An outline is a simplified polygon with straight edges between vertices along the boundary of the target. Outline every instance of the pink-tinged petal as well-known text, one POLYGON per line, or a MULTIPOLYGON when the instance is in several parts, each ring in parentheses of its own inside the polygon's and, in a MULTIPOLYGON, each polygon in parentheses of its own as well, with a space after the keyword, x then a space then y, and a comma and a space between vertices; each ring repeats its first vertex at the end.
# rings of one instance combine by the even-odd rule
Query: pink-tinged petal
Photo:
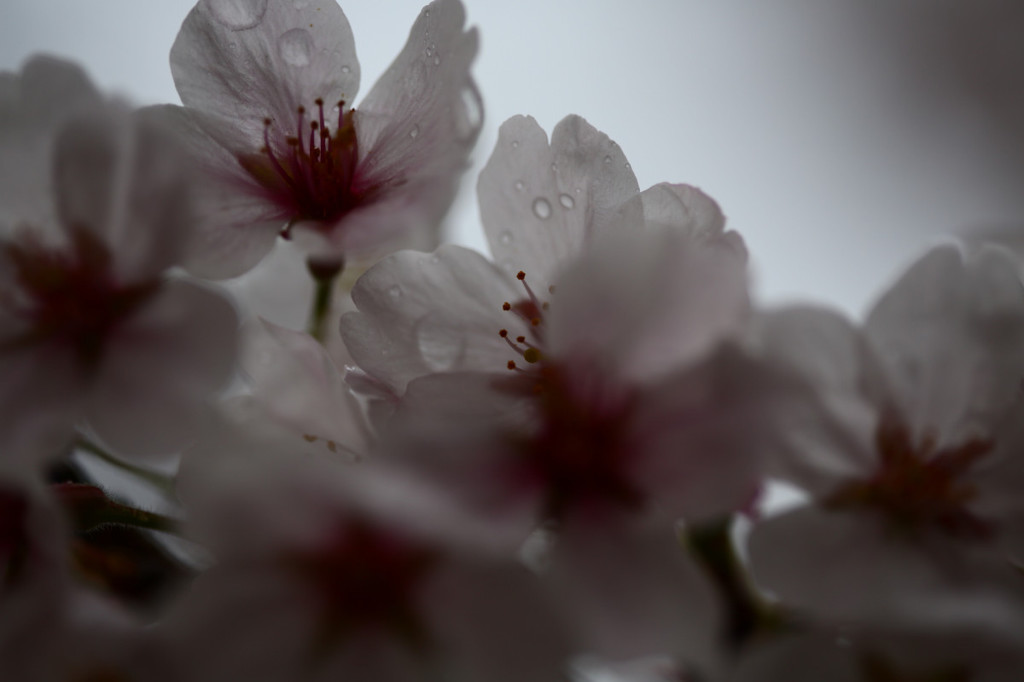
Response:
POLYGON ((96 375, 87 414, 89 424, 103 441, 126 456, 170 453, 183 446, 194 437, 207 412, 205 399, 224 384, 233 368, 237 349, 237 315, 231 303, 220 294, 183 280, 171 280, 164 284, 154 298, 134 317, 124 323, 108 341, 103 362, 96 375))
POLYGON ((339 371, 321 344, 307 334, 286 329, 266 322, 251 325, 244 337, 241 364, 251 383, 255 398, 269 413, 307 438, 326 441, 326 447, 353 457, 360 457, 369 451, 370 439, 360 405, 345 384, 339 371))
POLYGON ((716 660, 715 645, 722 627, 722 616, 711 583, 696 564, 681 551, 670 526, 660 532, 641 534, 616 525, 589 519, 577 519, 562 528, 552 554, 547 574, 554 596, 562 602, 569 620, 578 634, 582 653, 591 653, 615 661, 658 655, 671 655, 689 663, 707 666, 716 660))
POLYGON ((936 247, 914 264, 872 310, 865 325, 866 333, 891 375, 897 404, 917 437, 934 436, 940 444, 955 445, 972 436, 988 434, 1020 393, 1020 383, 1024 375, 1024 293, 1016 261, 1005 250, 989 247, 965 258, 955 246, 936 247))
POLYGON ((650 230, 641 235, 608 237, 595 244, 566 271, 551 298, 547 347, 550 353, 568 362, 591 362, 619 376, 639 381, 649 381, 701 357, 721 338, 737 331, 749 311, 745 259, 737 258, 734 252, 710 248, 682 232, 670 230, 650 230))
POLYGON ((194 220, 184 258, 184 266, 200 277, 219 279, 237 276, 249 270, 272 249, 279 233, 289 218, 288 214, 267 198, 265 192, 239 162, 239 155, 246 153, 245 142, 237 127, 204 113, 168 105, 145 110, 145 115, 173 131, 184 155, 189 159, 198 175, 191 188, 194 207, 194 220))
POLYGON ((715 518, 740 509, 755 499, 762 481, 762 454, 771 435, 771 408, 778 402, 787 400, 793 388, 784 377, 776 376, 730 348, 723 348, 708 360, 693 368, 678 372, 640 396, 631 419, 636 459, 631 465, 631 476, 650 501, 649 513, 668 522, 680 517, 692 521, 715 518))
POLYGON ((692 235, 713 238, 724 234, 725 217, 716 201, 696 187, 683 184, 660 183, 642 192, 640 196, 642 203, 644 219, 647 224, 681 230, 692 235))
POLYGON ((795 392, 792 400, 770 407, 776 423, 774 456, 769 460, 769 473, 795 484, 813 494, 830 495, 842 481, 872 475, 877 465, 875 435, 879 416, 889 403, 888 390, 875 360, 860 331, 845 317, 829 309, 810 307, 791 307, 763 314, 757 318, 753 334, 761 359, 803 385, 804 390, 795 392))
POLYGON ((945 538, 934 534, 912 539, 893 533, 883 520, 866 513, 826 511, 812 505, 772 518, 754 527, 748 542, 751 573, 761 587, 776 595, 786 605, 835 622, 854 624, 879 624, 928 627, 938 631, 955 625, 999 632, 1009 626, 1021 627, 1019 578, 1005 562, 996 561, 982 552, 951 546, 945 538))
POLYGON ((114 254, 112 275, 121 283, 147 282, 157 277, 167 268, 178 263, 189 237, 193 216, 184 158, 179 153, 176 144, 159 121, 131 116, 126 110, 108 109, 77 117, 64 126, 56 141, 54 167, 54 187, 59 218, 65 228, 89 230, 106 244, 114 254))
MULTIPOLYGON (((550 145, 544 132, 532 117, 516 116, 501 125, 495 150, 480 176, 477 188, 482 220, 495 260, 512 275, 521 269, 543 290, 552 282, 557 270, 580 251, 597 234, 624 229, 635 222, 620 214, 624 203, 639 191, 636 179, 619 146, 578 116, 568 116, 554 128, 550 145)), ((639 218, 640 206, 629 203, 630 215, 639 218)))
POLYGON ((401 393, 411 379, 433 372, 462 370, 503 371, 510 351, 498 332, 508 321, 509 314, 501 310, 502 303, 515 298, 512 283, 481 255, 461 247, 444 245, 432 254, 404 251, 393 255, 374 266, 359 279, 351 294, 360 312, 342 316, 341 334, 353 358, 360 367, 401 393))
POLYGON ((530 574, 524 567, 510 561, 501 563, 464 560, 454 560, 440 567, 426 586, 421 603, 435 641, 446 652, 449 666, 455 670, 454 679, 517 682, 528 680, 539 682, 564 680, 566 662, 571 651, 566 630, 534 575, 530 574))
POLYGON ((289 128, 295 124, 299 105, 311 110, 319 97, 331 108, 341 99, 350 104, 357 93, 360 72, 351 29, 337 2, 280 2, 273 0, 201 0, 186 18, 171 51, 171 69, 180 97, 185 105, 229 120, 242 132, 250 147, 256 150, 263 142, 264 119, 269 118, 289 128))
POLYGON ((51 169, 54 134, 63 122, 84 110, 94 109, 101 104, 100 96, 82 69, 77 64, 46 56, 36 56, 25 63, 20 74, 6 74, 7 91, 0 102, 0 177, 0 232, 7 233, 13 228, 25 224, 50 225, 53 215, 51 169))

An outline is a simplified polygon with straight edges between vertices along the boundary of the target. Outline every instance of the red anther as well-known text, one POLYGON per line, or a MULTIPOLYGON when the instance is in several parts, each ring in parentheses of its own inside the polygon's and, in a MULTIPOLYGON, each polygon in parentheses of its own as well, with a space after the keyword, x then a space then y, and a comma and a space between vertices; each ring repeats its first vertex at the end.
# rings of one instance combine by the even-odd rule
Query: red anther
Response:
POLYGON ((548 291, 550 294, 554 294, 555 292, 555 285, 550 285, 549 284, 548 291))
POLYGON ((541 324, 541 320, 539 317, 535 317, 530 320, 532 326, 538 326, 541 324))
POLYGON ((510 360, 509 360, 507 364, 507 369, 512 370, 518 369, 517 368, 516 364, 514 361, 510 360))
POLYGON ((314 120, 315 121, 311 121, 310 125, 312 129, 313 130, 317 130, 319 126, 318 122, 314 120))
POLYGON ((300 115, 304 115, 304 114, 306 111, 305 107, 301 105, 300 105, 297 110, 300 115))
POLYGON ((524 336, 518 336, 517 338, 516 336, 516 341, 520 343, 525 343, 526 341, 526 337, 524 336))
POLYGON ((323 106, 324 102, 324 100, 323 99, 318 97, 313 102, 319 106, 323 106))
POLYGON ((541 308, 543 311, 547 311, 550 307, 550 306, 549 302, 543 302, 541 308))
POLYGON ((265 126, 269 126, 272 124, 272 120, 269 118, 264 118, 263 121, 265 126))
POLYGON ((508 302, 504 302, 501 308, 505 311, 510 311, 512 308, 511 304, 508 302))
POLYGON ((525 272, 521 270, 517 273, 517 279, 522 280, 520 281, 525 280, 526 276, 525 272))
POLYGON ((503 338, 505 338, 509 335, 507 329, 501 329, 499 332, 499 336, 503 338))

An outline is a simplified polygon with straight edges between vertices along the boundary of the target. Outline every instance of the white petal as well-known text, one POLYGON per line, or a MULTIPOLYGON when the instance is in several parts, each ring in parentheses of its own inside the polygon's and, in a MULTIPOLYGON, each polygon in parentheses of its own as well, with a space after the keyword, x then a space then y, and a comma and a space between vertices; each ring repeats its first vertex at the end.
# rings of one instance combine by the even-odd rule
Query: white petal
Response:
POLYGON ((400 394, 411 379, 433 372, 465 370, 502 371, 512 352, 498 334, 500 329, 514 321, 512 313, 501 311, 503 302, 516 299, 511 283, 483 256, 462 247, 444 245, 433 254, 403 251, 383 260, 364 274, 353 289, 352 298, 360 312, 343 315, 341 326, 342 337, 357 364, 372 375, 388 383, 400 394))
POLYGON ((459 0, 437 0, 422 10, 402 51, 358 107, 355 116, 360 158, 353 182, 354 188, 371 187, 387 194, 380 208, 372 207, 367 215, 353 215, 342 236, 345 247, 365 248, 368 243, 381 240, 380 230, 387 228, 393 237, 395 230, 426 229, 440 221, 454 197, 455 187, 482 126, 482 104, 468 70, 477 52, 477 30, 464 31, 465 13, 459 0), (393 215, 389 226, 384 214, 393 215))
POLYGON ((735 253, 712 248, 676 230, 652 230, 636 235, 602 239, 567 270, 551 300, 548 351, 569 362, 596 363, 598 367, 635 380, 649 380, 695 360, 726 335, 737 331, 749 308, 745 259, 738 259, 735 253))
POLYGON ((708 665, 715 657, 714 649, 722 624, 722 617, 710 582, 695 563, 680 550, 670 527, 659 533, 639 534, 617 525, 576 520, 562 531, 555 547, 548 577, 555 594, 563 602, 587 652, 618 660, 657 655, 676 655, 687 661, 708 665))
POLYGON ((1010 255, 997 248, 987 248, 965 259, 954 245, 935 248, 912 266, 874 308, 866 321, 866 332, 892 376, 898 404, 918 436, 930 433, 938 437, 940 443, 956 445, 972 435, 988 434, 1018 396, 1024 371, 1024 288, 1021 284, 1018 265, 1010 255))
MULTIPOLYGON (((623 229, 623 223, 632 224, 621 215, 622 205, 640 190, 620 147, 577 115, 569 116, 556 126, 549 146, 545 133, 532 117, 516 116, 501 125, 497 146, 480 176, 477 188, 482 220, 495 260, 512 275, 522 269, 543 292, 552 281, 557 270, 578 253, 596 234, 623 229)), ((633 214, 639 215, 639 206, 631 205, 633 214)))
POLYGON ((126 456, 170 453, 183 446, 193 437, 206 412, 204 400, 223 385, 234 365, 237 341, 237 315, 232 305, 222 296, 210 290, 182 280, 173 280, 164 284, 153 300, 115 332, 105 350, 105 358, 96 376, 88 410, 88 421, 103 441, 126 456))
POLYGON ((250 380, 256 400, 277 418, 303 434, 328 441, 328 445, 353 456, 363 456, 369 449, 368 433, 358 401, 349 391, 336 367, 321 344, 307 334, 263 322, 250 326, 245 335, 241 363, 250 380))
POLYGON ((875 435, 879 416, 889 404, 889 392, 876 360, 859 330, 840 313, 824 308, 793 306, 758 316, 753 332, 761 359, 804 385, 790 396, 794 399, 771 407, 776 423, 777 449, 770 463, 770 473, 802 487, 813 494, 830 494, 842 480, 870 476, 877 466, 875 435))
POLYGON ((184 104, 229 120, 242 131, 253 151, 261 146, 265 118, 270 118, 287 131, 296 126, 298 106, 314 111, 314 100, 321 97, 327 107, 332 107, 341 99, 351 104, 357 93, 360 73, 352 33, 347 20, 336 2, 282 2, 274 0, 201 0, 186 18, 171 51, 171 67, 177 89, 184 104))

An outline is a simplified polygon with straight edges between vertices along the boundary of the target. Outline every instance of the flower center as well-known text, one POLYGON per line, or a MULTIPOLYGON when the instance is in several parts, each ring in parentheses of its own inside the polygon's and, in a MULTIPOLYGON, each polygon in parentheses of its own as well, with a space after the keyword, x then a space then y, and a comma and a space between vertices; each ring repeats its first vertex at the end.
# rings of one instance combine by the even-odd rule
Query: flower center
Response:
POLYGON ((926 438, 916 444, 908 428, 896 417, 886 417, 880 422, 876 435, 876 446, 879 457, 879 467, 871 478, 849 482, 837 489, 826 501, 826 506, 837 509, 856 508, 870 508, 882 513, 896 528, 904 532, 914 533, 927 528, 935 528, 950 536, 963 539, 984 540, 992 535, 992 526, 970 512, 968 506, 978 493, 972 484, 962 479, 972 466, 992 449, 992 442, 975 438, 955 447, 936 450, 934 438, 926 438))
MULTIPOLYGON (((358 187, 355 181, 355 171, 359 156, 353 109, 345 110, 344 101, 338 101, 337 126, 333 134, 325 118, 324 101, 318 97, 315 101, 317 112, 309 117, 304 106, 298 107, 296 127, 290 131, 279 129, 270 118, 264 120, 264 144, 259 153, 241 156, 239 160, 242 166, 271 196, 272 200, 285 210, 293 221, 334 222, 371 197, 372 188, 358 187)), ((281 235, 288 237, 290 232, 285 228, 281 235)))
POLYGON ((420 585, 435 564, 436 553, 394 533, 360 522, 350 522, 338 528, 326 543, 310 551, 301 552, 291 558, 298 571, 314 588, 322 613, 324 638, 334 639, 367 629, 384 629, 414 645, 423 643, 425 631, 417 613, 416 594, 420 585))
POLYGON ((26 530, 28 518, 28 503, 24 496, 17 491, 0 487, 0 569, 0 586, 10 586, 18 582, 23 573, 28 556, 30 539, 26 530))
POLYGON ((532 488, 541 488, 545 499, 541 517, 556 520, 570 510, 582 507, 611 507, 634 511, 643 505, 642 493, 628 476, 631 446, 628 428, 633 407, 632 394, 618 386, 608 386, 599 373, 565 365, 543 352, 544 317, 550 306, 538 298, 527 282, 525 273, 520 271, 517 276, 527 295, 515 303, 505 302, 502 308, 516 317, 528 331, 513 340, 506 328, 498 332, 522 361, 510 360, 506 367, 516 373, 515 378, 502 384, 505 389, 529 397, 537 410, 539 425, 529 436, 514 438, 519 456, 514 466, 516 476, 532 488))
POLYGON ((72 228, 70 244, 64 249, 47 247, 27 233, 23 239, 2 245, 3 253, 12 267, 18 289, 0 294, 0 308, 25 323, 26 331, 3 342, 7 347, 51 343, 72 348, 82 366, 93 367, 99 362, 106 339, 116 326, 135 312, 159 287, 158 281, 132 285, 122 285, 114 278, 111 255, 106 245, 88 229, 72 228))

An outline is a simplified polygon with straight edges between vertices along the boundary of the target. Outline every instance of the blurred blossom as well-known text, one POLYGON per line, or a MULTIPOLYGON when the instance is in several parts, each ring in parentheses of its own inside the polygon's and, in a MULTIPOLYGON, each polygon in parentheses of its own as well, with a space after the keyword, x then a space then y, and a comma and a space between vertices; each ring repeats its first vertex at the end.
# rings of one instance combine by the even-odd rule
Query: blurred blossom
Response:
POLYGON ((39 57, 27 63, 20 75, 4 74, 6 98, 0 105, 2 154, 0 233, 0 272, 6 293, 0 301, 0 374, 3 388, 0 399, 5 418, 0 437, 7 458, 30 457, 38 460, 67 444, 76 421, 83 418, 101 440, 130 456, 171 452, 192 437, 202 418, 203 400, 225 382, 234 362, 237 317, 231 304, 220 294, 185 279, 165 277, 165 271, 178 263, 193 220, 186 170, 167 131, 144 115, 129 113, 124 105, 104 102, 78 66, 51 58, 39 57))

